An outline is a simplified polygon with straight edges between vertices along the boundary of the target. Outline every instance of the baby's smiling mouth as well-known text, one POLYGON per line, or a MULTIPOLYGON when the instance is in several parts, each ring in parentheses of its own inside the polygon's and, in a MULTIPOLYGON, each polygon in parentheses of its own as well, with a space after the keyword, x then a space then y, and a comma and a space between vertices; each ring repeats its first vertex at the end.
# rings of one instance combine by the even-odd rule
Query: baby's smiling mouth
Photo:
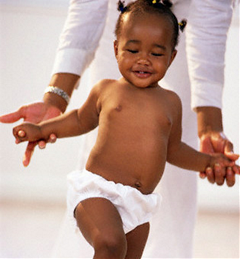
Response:
POLYGON ((133 71, 136 76, 140 78, 146 78, 150 76, 151 76, 152 73, 148 71, 138 70, 134 70, 136 71, 133 71))

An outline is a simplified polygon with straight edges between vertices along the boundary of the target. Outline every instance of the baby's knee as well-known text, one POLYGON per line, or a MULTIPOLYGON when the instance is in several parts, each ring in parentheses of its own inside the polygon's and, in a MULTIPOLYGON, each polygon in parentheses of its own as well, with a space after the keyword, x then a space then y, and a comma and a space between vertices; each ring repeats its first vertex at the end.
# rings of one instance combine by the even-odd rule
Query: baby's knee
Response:
POLYGON ((113 235, 109 235, 103 234, 100 233, 96 239, 94 243, 95 256, 97 257, 104 258, 125 258, 125 257, 127 250, 127 243, 125 235, 117 234, 113 235))

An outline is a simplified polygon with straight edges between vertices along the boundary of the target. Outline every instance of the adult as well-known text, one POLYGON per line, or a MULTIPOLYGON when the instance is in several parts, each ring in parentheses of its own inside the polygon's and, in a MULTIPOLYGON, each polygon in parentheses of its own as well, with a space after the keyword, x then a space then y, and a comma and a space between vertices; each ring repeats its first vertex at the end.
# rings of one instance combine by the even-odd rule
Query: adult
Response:
MULTIPOLYGON (((228 29, 230 25, 232 14, 232 2, 214 0, 210 2, 206 0, 173 0, 172 10, 180 20, 187 17, 188 23, 185 33, 182 33, 178 47, 178 54, 161 85, 178 93, 183 103, 183 141, 196 148, 197 144, 197 131, 201 142, 201 150, 208 152, 223 152, 229 157, 235 159, 232 143, 224 136, 223 132, 221 108, 224 73, 224 56, 228 29)), ((117 0, 71 0, 68 16, 62 32, 51 79, 49 85, 58 87, 71 96, 85 70, 89 67, 89 89, 99 80, 103 78, 119 78, 119 74, 113 51, 114 29, 118 14, 116 8, 117 0)), ((150 233, 144 256, 154 258, 188 258, 192 257, 192 242, 196 211, 196 205, 197 181, 196 174, 188 174, 180 173, 176 167, 167 164, 165 174, 161 183, 156 190, 164 197, 161 209, 151 222, 155 228, 150 233)), ((44 103, 34 103, 20 108, 17 112, 1 117, 1 122, 13 122, 21 118, 30 121, 36 122, 56 116, 65 111, 67 106, 67 99, 62 97, 62 92, 55 93, 47 91, 44 95, 44 103)), ((235 182, 234 173, 238 172, 238 167, 234 167, 223 174, 219 167, 215 167, 214 172, 210 170, 201 174, 202 178, 206 176, 210 182, 222 185, 226 179, 227 186, 233 186, 235 182)), ((96 131, 86 136, 78 167, 84 167, 85 161, 96 135, 96 131)), ((92 257, 88 254, 87 243, 79 237, 78 243, 81 248, 78 257, 92 257)), ((29 143, 23 163, 26 167, 29 163, 36 143, 29 143)), ((44 147, 46 143, 39 143, 39 147, 44 147)))

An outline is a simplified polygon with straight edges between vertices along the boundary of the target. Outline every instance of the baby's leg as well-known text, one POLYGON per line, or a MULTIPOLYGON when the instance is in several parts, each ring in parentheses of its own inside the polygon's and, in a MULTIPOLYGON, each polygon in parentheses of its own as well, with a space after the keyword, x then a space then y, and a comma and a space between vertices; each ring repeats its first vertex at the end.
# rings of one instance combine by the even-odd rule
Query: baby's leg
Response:
POLYGON ((139 258, 140 259, 143 253, 145 247, 149 232, 149 223, 145 223, 137 227, 126 235, 127 241, 127 254, 125 258, 126 259, 133 259, 131 258, 137 259, 139 258))
POLYGON ((95 251, 94 258, 102 258, 106 259, 111 258, 111 259, 118 258, 125 258, 127 250, 127 243, 125 234, 123 229, 122 222, 121 218, 117 210, 113 204, 109 200, 102 198, 89 198, 79 203, 76 209, 75 214, 76 219, 79 227, 83 235, 90 245, 92 245, 95 251))

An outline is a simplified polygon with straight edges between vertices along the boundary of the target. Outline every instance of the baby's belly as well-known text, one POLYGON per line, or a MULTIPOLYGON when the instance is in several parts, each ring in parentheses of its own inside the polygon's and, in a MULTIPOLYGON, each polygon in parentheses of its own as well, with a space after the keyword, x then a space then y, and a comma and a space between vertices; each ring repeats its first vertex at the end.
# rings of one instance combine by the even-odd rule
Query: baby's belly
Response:
POLYGON ((120 183, 134 187, 141 191, 142 193, 147 194, 152 193, 162 177, 165 165, 166 159, 165 155, 167 151, 159 152, 151 150, 153 152, 147 152, 147 149, 145 147, 144 151, 138 152, 134 152, 128 149, 128 152, 121 152, 118 150, 113 151, 103 150, 93 149, 90 155, 86 165, 86 169, 101 176, 110 181, 114 181, 116 183, 120 183))

